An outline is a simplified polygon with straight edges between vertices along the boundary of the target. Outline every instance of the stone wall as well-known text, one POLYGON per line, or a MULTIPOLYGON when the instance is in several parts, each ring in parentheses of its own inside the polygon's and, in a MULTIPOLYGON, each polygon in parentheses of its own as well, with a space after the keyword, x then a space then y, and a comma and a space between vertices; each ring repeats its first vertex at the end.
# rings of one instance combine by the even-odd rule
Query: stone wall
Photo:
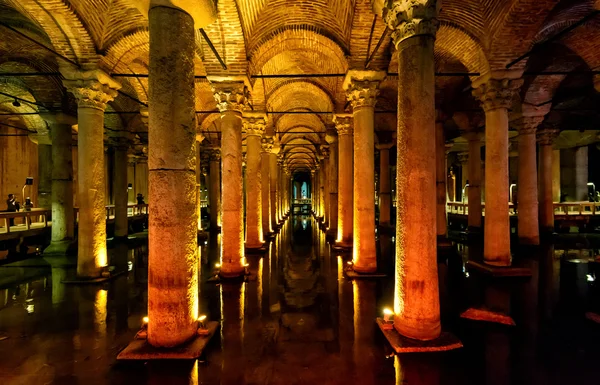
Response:
MULTIPOLYGON (((0 136, 0 193, 2 200, 0 203, 0 210, 6 210, 6 200, 9 193, 14 193, 18 201, 22 204, 22 197, 21 193, 26 177, 34 177, 34 185, 25 189, 25 197, 29 196, 37 207, 38 187, 38 156, 37 145, 30 140, 27 136, 0 136)), ((7 127, 2 127, 0 133, 5 134, 21 134, 24 132, 13 128, 7 127)))

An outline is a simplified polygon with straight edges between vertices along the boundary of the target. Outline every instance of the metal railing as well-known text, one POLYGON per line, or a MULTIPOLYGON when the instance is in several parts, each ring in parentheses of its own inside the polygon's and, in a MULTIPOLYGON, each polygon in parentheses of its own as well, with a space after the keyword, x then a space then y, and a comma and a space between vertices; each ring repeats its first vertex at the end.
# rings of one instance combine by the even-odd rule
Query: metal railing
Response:
MULTIPOLYGON (((554 203, 554 214, 557 216, 591 215, 600 215, 600 202, 570 202, 566 203, 554 203)), ((447 213, 462 215, 468 215, 468 203, 456 202, 447 202, 447 213)), ((509 202, 509 215, 516 215, 518 210, 518 205, 516 206, 509 202)), ((482 202, 482 215, 485 215, 485 204, 482 202)))
POLYGON ((309 205, 312 203, 312 199, 308 198, 304 199, 294 199, 292 200, 292 204, 297 205, 309 205))

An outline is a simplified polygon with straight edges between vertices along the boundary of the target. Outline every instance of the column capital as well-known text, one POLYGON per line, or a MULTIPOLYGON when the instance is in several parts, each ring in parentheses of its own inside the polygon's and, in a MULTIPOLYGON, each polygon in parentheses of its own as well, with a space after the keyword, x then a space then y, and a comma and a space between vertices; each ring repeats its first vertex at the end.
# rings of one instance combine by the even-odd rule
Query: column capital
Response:
POLYGON ((376 149, 380 151, 383 150, 388 150, 392 148, 395 144, 396 143, 391 142, 389 143, 377 143, 375 146, 376 149))
POLYGON ((328 159, 330 154, 329 153, 329 145, 321 145, 320 147, 321 155, 323 159, 328 159))
POLYGON ((551 146, 556 138, 559 134, 559 130, 557 129, 545 128, 546 129, 542 129, 537 132, 537 140, 540 145, 544 145, 551 146))
POLYGON ((277 153, 277 164, 282 165, 284 162, 284 157, 283 153, 279 153, 278 155, 277 153))
POLYGON ((436 0, 387 0, 383 9, 383 18, 387 27, 392 30, 392 38, 396 49, 402 41, 412 37, 421 35, 435 37, 439 23, 437 17, 440 7, 440 2, 436 0))
POLYGON ((261 147, 262 153, 270 153, 273 151, 274 143, 273 137, 269 136, 263 136, 261 139, 261 147))
POLYGON ((216 80, 218 79, 210 80, 209 78, 212 92, 217 103, 217 109, 222 113, 229 111, 241 113, 246 107, 250 95, 249 90, 246 84, 243 80, 216 80))
POLYGON ((29 139, 34 143, 38 145, 52 145, 51 137, 49 133, 47 131, 43 133, 38 132, 37 134, 32 134, 28 135, 29 139))
POLYGON ((246 133, 247 136, 257 136, 262 137, 264 134, 266 129, 267 119, 266 114, 259 112, 247 112, 243 114, 242 125, 242 132, 246 133))
POLYGON ((59 69, 64 78, 63 84, 75 97, 80 108, 92 108, 104 111, 108 102, 112 101, 118 95, 118 91, 122 85, 116 81, 103 71, 99 69, 83 70, 78 69, 72 66, 65 66, 61 65, 59 69))
POLYGON ((352 114, 335 114, 333 118, 338 136, 345 135, 353 135, 352 118, 352 114))
POLYGON ((325 137, 325 141, 330 145, 336 142, 337 142, 338 138, 337 137, 337 133, 335 129, 331 130, 327 130, 325 137))
POLYGON ((216 162, 220 161, 221 157, 221 152, 219 148, 210 148, 206 151, 208 152, 209 160, 211 162, 216 162))
POLYGON ((77 124, 77 117, 60 112, 58 113, 40 113, 40 117, 45 120, 47 124, 51 126, 57 124, 62 124, 66 125, 73 126, 77 124))
POLYGON ((523 79, 516 77, 520 76, 520 72, 514 71, 504 71, 499 73, 489 73, 480 77, 472 83, 473 91, 473 96, 479 100, 484 111, 489 111, 502 108, 509 109, 512 105, 513 98, 523 83, 523 79))
POLYGON ((116 136, 115 134, 107 136, 107 141, 109 146, 119 149, 129 149, 132 143, 132 141, 130 137, 127 132, 119 132, 116 136))
POLYGON ((354 110, 364 107, 374 107, 376 103, 379 92, 379 85, 386 75, 385 71, 349 70, 343 82, 343 88, 346 92, 346 97, 354 110))
POLYGON ((537 128, 543 121, 545 117, 543 116, 522 116, 515 121, 512 125, 518 130, 519 135, 532 135, 536 134, 537 128))

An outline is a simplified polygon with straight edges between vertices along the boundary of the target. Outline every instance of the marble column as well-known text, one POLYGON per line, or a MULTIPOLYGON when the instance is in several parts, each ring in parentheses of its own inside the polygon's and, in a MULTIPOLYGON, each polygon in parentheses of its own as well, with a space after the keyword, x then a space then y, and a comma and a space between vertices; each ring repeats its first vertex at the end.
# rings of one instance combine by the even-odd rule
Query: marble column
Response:
POLYGON ((50 135, 38 135, 36 136, 38 147, 38 202, 33 202, 35 207, 50 209, 52 206, 52 183, 53 161, 53 150, 50 135))
POLYGON ((470 131, 465 135, 468 141, 469 151, 469 175, 470 175, 468 191, 468 225, 469 231, 481 232, 482 223, 482 213, 481 190, 481 173, 482 169, 481 162, 481 133, 474 131, 470 131))
POLYGON ((509 154, 508 131, 508 109, 512 104, 513 95, 523 83, 522 79, 509 78, 518 74, 509 72, 483 75, 473 83, 473 95, 480 100, 485 114, 486 169, 485 174, 485 204, 484 249, 484 262, 490 265, 499 266, 510 266, 512 261, 510 249, 510 231, 508 206, 509 194, 508 159, 509 154))
POLYGON ((385 73, 378 71, 358 71, 350 70, 347 74, 343 85, 347 98, 352 108, 354 127, 354 171, 353 176, 355 181, 354 185, 353 206, 354 210, 353 223, 354 234, 353 239, 353 269, 359 273, 373 273, 377 271, 377 262, 375 244, 375 178, 374 155, 374 110, 381 80, 385 77, 385 73))
POLYGON ((539 145, 539 171, 538 175, 539 191, 539 225, 541 234, 550 234, 554 232, 554 217, 553 194, 553 159, 554 151, 552 147, 553 141, 558 135, 559 131, 552 129, 544 129, 537 132, 537 138, 539 145))
POLYGON ((148 15, 150 32, 149 103, 148 203, 150 215, 148 224, 149 244, 148 269, 148 341, 152 346, 164 348, 179 345, 195 337, 197 328, 198 306, 198 275, 196 185, 196 133, 194 75, 194 21, 189 14, 179 9, 161 6, 151 8, 148 15))
POLYGON ((271 152, 269 156, 269 164, 270 168, 269 173, 270 178, 271 212, 271 226, 273 229, 277 229, 279 225, 278 216, 278 208, 279 190, 278 186, 279 182, 278 177, 278 161, 277 157, 280 150, 279 144, 274 144, 272 148, 271 152))
POLYGON ((248 182, 246 186, 246 238, 245 242, 246 248, 261 248, 264 242, 263 234, 262 205, 262 179, 263 181, 261 166, 261 142, 262 136, 265 132, 266 118, 264 114, 256 113, 246 113, 243 118, 243 125, 246 136, 247 155, 246 158, 246 177, 248 182))
POLYGON ((436 231, 438 243, 443 242, 447 242, 447 225, 446 208, 447 204, 446 185, 445 181, 447 176, 446 161, 445 151, 446 147, 445 142, 444 123, 445 115, 440 111, 436 114, 435 129, 435 137, 436 173, 436 231))
POLYGON ((113 100, 117 95, 117 90, 122 86, 99 69, 85 71, 81 71, 71 67, 61 67, 61 72, 65 79, 63 83, 67 89, 73 93, 77 101, 78 107, 78 202, 79 210, 77 275, 82 278, 95 278, 100 276, 103 269, 107 264, 105 196, 104 143, 104 113, 107 103, 113 100))
POLYGON ((313 170, 310 170, 311 178, 310 192, 311 200, 311 208, 313 212, 316 216, 317 199, 316 201, 316 188, 315 190, 317 174, 315 169, 311 169, 313 170))
POLYGON ((197 222, 197 231, 203 231, 202 220, 202 186, 203 172, 201 162, 201 144, 205 138, 203 134, 196 133, 196 138, 195 144, 196 164, 196 200, 197 222))
POLYGON ((394 327, 401 335, 420 340, 430 340, 439 337, 441 331, 437 265, 436 228, 436 206, 435 116, 434 45, 439 2, 432 0, 402 0, 390 2, 384 12, 386 24, 392 31, 393 42, 398 52, 398 76, 397 183, 396 259, 394 310, 394 327))
POLYGON ((328 211, 328 233, 332 236, 337 236, 338 218, 338 175, 339 171, 338 166, 338 147, 337 136, 334 131, 329 133, 328 132, 326 139, 330 146, 329 157, 329 168, 327 173, 328 177, 329 206, 328 211))
POLYGON ((380 143, 375 146, 379 151, 380 166, 379 181, 379 226, 390 226, 391 220, 391 198, 390 173, 389 150, 395 145, 392 143, 380 143))
POLYGON ((574 183, 575 201, 588 201, 588 185, 587 187, 588 179, 588 146, 582 146, 576 148, 572 150, 574 154, 574 183))
POLYGON ((127 153, 129 146, 126 138, 113 138, 114 156, 113 182, 114 194, 115 216, 115 225, 114 234, 115 238, 125 238, 128 234, 128 215, 127 211, 128 201, 127 171, 128 163, 128 157, 127 153))
POLYGON ((270 169, 269 160, 273 145, 273 139, 270 137, 264 136, 261 140, 261 177, 262 185, 261 183, 262 215, 262 220, 263 236, 273 233, 273 229, 271 226, 271 218, 270 177, 270 169))
POLYGON ((339 162, 338 171, 338 207, 337 244, 343 247, 351 247, 353 243, 353 142, 352 116, 348 114, 334 116, 335 127, 338 134, 338 158, 339 162))
POLYGON ((518 140, 518 188, 518 235, 520 244, 539 245, 538 197, 538 183, 536 157, 536 131, 538 126, 544 118, 543 116, 526 116, 519 119, 516 124, 519 133, 518 140))
POLYGON ((73 181, 72 142, 72 126, 77 124, 77 118, 60 113, 43 117, 49 124, 51 129, 52 147, 52 214, 51 243, 44 251, 44 255, 63 255, 67 253, 69 247, 74 239, 73 181))
POLYGON ((242 111, 247 103, 248 91, 244 83, 240 81, 211 82, 217 103, 217 107, 221 113, 222 193, 221 197, 222 211, 222 228, 221 269, 219 274, 223 277, 235 277, 243 275, 245 270, 244 229, 243 195, 242 176, 242 111))
POLYGON ((209 195, 210 217, 210 228, 213 230, 220 229, 222 221, 221 216, 222 212, 221 201, 221 156, 220 149, 211 149, 209 153, 209 195))

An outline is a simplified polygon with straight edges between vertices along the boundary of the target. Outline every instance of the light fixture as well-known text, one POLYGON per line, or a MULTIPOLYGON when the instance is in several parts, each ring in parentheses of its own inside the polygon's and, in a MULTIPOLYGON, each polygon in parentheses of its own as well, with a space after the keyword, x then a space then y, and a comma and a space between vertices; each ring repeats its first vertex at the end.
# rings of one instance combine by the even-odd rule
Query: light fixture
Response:
POLYGON ((209 331, 206 326, 205 321, 207 318, 207 316, 205 315, 201 315, 198 319, 198 325, 197 334, 203 336, 207 336, 209 333, 209 331))
POLYGON ((393 317, 394 313, 391 309, 387 308, 384 308, 383 312, 384 316, 384 322, 390 322, 391 318, 393 317))

